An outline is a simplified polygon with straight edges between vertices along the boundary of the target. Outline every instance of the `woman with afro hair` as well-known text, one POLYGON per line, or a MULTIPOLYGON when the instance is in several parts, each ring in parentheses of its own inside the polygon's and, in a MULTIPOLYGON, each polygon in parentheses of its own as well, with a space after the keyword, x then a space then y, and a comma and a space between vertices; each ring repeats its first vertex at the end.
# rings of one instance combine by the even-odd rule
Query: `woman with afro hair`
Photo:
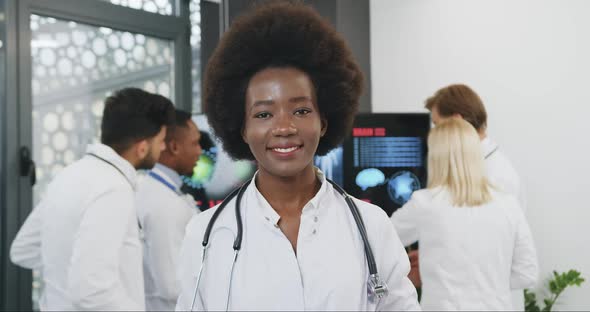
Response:
POLYGON ((352 198, 359 210, 381 280, 388 286, 388 295, 380 298, 368 292, 369 269, 361 233, 344 198, 313 164, 313 155, 324 155, 340 144, 352 126, 363 84, 362 74, 343 38, 314 10, 298 2, 274 1, 261 4, 235 20, 218 45, 207 66, 204 78, 204 105, 209 122, 224 148, 233 158, 255 160, 259 168, 257 172, 242 194, 230 200, 224 210, 215 207, 196 216, 188 224, 179 262, 178 275, 181 287, 176 310, 418 310, 416 291, 407 277, 410 268, 407 255, 386 214, 377 206, 352 198), (244 231, 239 255, 233 247, 240 225, 244 231), (210 229, 208 244, 204 244, 205 234, 213 217, 215 222, 210 229), (238 220, 234 208, 239 201, 241 211, 238 220))

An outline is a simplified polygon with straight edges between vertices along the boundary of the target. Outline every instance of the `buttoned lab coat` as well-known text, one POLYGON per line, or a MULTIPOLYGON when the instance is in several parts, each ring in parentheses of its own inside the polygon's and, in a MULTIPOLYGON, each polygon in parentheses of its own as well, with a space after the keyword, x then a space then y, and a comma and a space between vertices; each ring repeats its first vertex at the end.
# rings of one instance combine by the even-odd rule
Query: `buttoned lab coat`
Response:
POLYGON ((476 207, 455 207, 451 204, 450 193, 440 187, 415 191, 411 199, 390 217, 404 246, 420 241, 420 254, 419 263, 422 282, 422 309, 428 310, 514 310, 510 290, 532 287, 538 278, 538 263, 531 232, 517 201, 513 196, 493 191, 491 203, 476 207))
MULTIPOLYGON (((278 226, 279 216, 257 189, 254 182, 249 185, 242 198, 243 242, 230 282, 230 274, 234 253, 232 246, 237 232, 235 214, 235 197, 218 217, 211 235, 201 282, 194 310, 225 310, 230 283, 231 290, 228 309, 236 310, 419 310, 415 289, 407 277, 410 267, 406 253, 385 213, 377 206, 355 199, 365 224, 380 276, 389 285, 389 295, 378 302, 370 301, 367 294, 367 282, 369 274, 362 241, 352 215, 342 196, 327 182, 318 170, 322 184, 318 192, 302 210, 296 255, 291 244, 278 226)), ((213 213, 218 208, 212 208, 194 217, 187 227, 187 233, 182 246, 178 275, 181 282, 181 291, 176 310, 190 310, 198 274, 201 264, 203 235, 213 213)))
POLYGON ((142 255, 134 197, 136 172, 131 164, 106 145, 96 144, 89 147, 88 151, 112 163, 117 168, 88 154, 62 170, 48 186, 46 195, 27 218, 12 244, 10 254, 12 262, 26 268, 41 269, 45 287, 40 300, 41 310, 145 310, 144 299, 143 276, 141 269, 142 255))
POLYGON ((180 186, 158 166, 151 170, 167 182, 174 190, 149 175, 142 176, 139 180, 136 195, 136 203, 140 222, 142 226, 144 249, 144 270, 146 301, 146 310, 151 311, 168 311, 173 310, 180 291, 180 287, 176 279, 176 271, 181 244, 185 234, 185 229, 192 216, 198 211, 194 199, 189 195, 184 195, 179 192, 180 186))

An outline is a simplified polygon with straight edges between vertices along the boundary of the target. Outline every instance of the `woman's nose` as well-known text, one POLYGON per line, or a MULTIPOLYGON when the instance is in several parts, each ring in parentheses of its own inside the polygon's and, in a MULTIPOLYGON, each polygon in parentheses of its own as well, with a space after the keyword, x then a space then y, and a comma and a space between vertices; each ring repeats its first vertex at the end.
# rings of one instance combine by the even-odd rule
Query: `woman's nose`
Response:
POLYGON ((298 131, 296 126, 293 121, 292 117, 288 114, 283 114, 279 115, 272 130, 272 134, 276 136, 287 136, 297 134, 298 131))

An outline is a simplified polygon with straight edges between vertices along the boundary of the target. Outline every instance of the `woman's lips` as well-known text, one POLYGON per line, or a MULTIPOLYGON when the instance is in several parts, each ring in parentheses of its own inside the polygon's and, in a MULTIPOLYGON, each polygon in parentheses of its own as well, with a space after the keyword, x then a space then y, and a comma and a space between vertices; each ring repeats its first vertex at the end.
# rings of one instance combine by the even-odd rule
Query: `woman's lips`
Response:
POLYGON ((272 154, 282 157, 288 157, 293 155, 300 150, 301 150, 302 146, 303 145, 295 145, 293 146, 276 147, 270 148, 268 149, 274 153, 272 154))

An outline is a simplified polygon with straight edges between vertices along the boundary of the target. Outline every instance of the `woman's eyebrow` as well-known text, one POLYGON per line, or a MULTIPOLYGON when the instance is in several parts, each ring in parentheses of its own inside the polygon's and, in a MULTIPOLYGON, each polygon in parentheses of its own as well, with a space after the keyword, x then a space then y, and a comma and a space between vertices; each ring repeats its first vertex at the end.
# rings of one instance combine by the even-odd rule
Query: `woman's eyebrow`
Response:
POLYGON ((312 102, 312 98, 308 96, 300 96, 298 97, 294 97, 289 100, 289 102, 295 103, 302 102, 312 102))

